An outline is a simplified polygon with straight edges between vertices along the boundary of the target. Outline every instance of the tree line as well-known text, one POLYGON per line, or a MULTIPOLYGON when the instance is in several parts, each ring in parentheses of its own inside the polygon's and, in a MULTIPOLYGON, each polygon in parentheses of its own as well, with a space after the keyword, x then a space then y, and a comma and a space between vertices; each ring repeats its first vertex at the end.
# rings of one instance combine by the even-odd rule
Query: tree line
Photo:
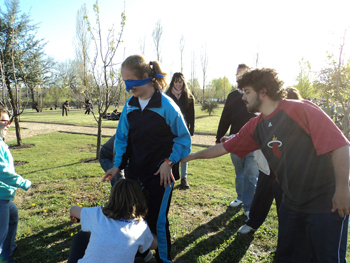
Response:
MULTIPOLYGON (((130 96, 126 91, 120 75, 120 66, 116 62, 116 52, 121 44, 126 19, 125 10, 121 13, 119 30, 117 35, 113 26, 106 32, 101 29, 99 4, 97 0, 93 7, 94 13, 94 19, 89 18, 85 4, 77 11, 76 20, 76 34, 74 39, 75 49, 75 58, 60 63, 45 54, 44 49, 46 43, 44 39, 35 39, 38 25, 33 23, 29 16, 21 12, 18 0, 5 0, 5 9, 0 11, 0 61, 1 87, 0 104, 8 108, 16 127, 17 143, 22 144, 19 121, 18 116, 26 109, 34 109, 39 112, 46 108, 58 109, 65 100, 69 100, 71 105, 82 108, 87 100, 92 101, 95 105, 94 117, 98 125, 98 145, 96 153, 98 155, 101 139, 102 116, 106 114, 110 106, 124 103, 130 96)), ((311 67, 309 62, 302 60, 300 64, 300 72, 296 79, 296 87, 304 98, 324 98, 327 102, 336 100, 341 106, 345 116, 345 127, 349 126, 349 92, 350 62, 343 63, 341 51, 338 63, 332 55, 328 55, 329 66, 318 72, 315 79, 311 79, 311 67)), ((200 60, 203 76, 203 85, 199 83, 195 70, 195 54, 191 53, 191 75, 187 84, 197 101, 201 99, 215 99, 224 102, 229 92, 237 87, 230 82, 226 76, 206 81, 209 60, 204 46, 200 60)), ((152 33, 155 55, 161 62, 161 41, 163 29, 160 21, 158 20, 152 33)), ((185 40, 183 35, 179 42, 180 57, 182 70, 183 53, 185 46, 185 40)), ((140 41, 140 53, 145 47, 145 41, 140 41)), ((348 137, 349 128, 345 132, 348 137)), ((341 46, 342 51, 345 41, 341 46)), ((326 108, 329 109, 329 103, 326 108)))

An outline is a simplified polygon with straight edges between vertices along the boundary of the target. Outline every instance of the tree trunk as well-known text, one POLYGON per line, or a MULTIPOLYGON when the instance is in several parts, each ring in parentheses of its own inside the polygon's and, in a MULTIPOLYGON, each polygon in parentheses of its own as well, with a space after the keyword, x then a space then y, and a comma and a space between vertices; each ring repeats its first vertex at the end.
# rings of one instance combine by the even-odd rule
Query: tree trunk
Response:
POLYGON ((99 154, 101 146, 102 129, 102 114, 99 114, 98 123, 97 140, 96 158, 97 159, 99 158, 99 154))
POLYGON ((17 144, 18 146, 22 146, 23 145, 20 130, 20 128, 18 114, 19 114, 17 106, 14 99, 13 94, 11 87, 10 81, 7 78, 6 83, 7 87, 11 105, 12 106, 15 123, 16 131, 17 144))
POLYGON ((17 140, 17 144, 18 146, 22 146, 23 145, 21 135, 19 120, 19 116, 15 116, 17 117, 14 117, 15 122, 16 136, 17 140))

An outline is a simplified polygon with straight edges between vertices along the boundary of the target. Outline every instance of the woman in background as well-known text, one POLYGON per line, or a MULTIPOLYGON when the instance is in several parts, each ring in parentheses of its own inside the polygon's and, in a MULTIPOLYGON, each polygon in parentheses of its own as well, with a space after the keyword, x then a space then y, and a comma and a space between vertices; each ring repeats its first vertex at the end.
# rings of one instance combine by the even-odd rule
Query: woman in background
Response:
MULTIPOLYGON (((191 136, 193 136, 194 132, 195 115, 194 102, 194 97, 191 93, 187 86, 185 79, 182 73, 175 73, 172 78, 171 82, 167 91, 166 90, 166 94, 173 99, 176 104, 178 105, 185 120, 186 124, 191 136)), ((182 188, 186 189, 191 188, 187 181, 187 176, 188 162, 184 163, 181 163, 181 184, 182 188)))

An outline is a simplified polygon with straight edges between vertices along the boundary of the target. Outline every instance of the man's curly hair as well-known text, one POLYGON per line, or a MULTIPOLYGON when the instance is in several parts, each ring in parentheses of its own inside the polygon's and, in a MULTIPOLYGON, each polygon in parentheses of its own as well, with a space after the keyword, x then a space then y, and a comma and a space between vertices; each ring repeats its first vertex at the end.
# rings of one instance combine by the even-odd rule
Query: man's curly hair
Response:
POLYGON ((261 69, 256 69, 245 73, 238 81, 238 88, 242 90, 247 86, 251 86, 255 92, 260 92, 264 88, 266 88, 266 94, 271 100, 277 101, 283 99, 286 95, 286 91, 283 87, 284 82, 278 79, 277 72, 273 69, 263 68, 261 69))

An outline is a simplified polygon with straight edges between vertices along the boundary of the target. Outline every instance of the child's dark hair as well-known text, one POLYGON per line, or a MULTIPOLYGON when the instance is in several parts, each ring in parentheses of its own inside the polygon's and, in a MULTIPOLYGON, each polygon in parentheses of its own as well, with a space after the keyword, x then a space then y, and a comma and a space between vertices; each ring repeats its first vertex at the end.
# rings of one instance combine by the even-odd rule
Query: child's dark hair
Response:
POLYGON ((127 179, 119 179, 113 187, 110 194, 108 204, 102 208, 103 213, 108 217, 114 219, 123 219, 128 220, 133 219, 139 221, 146 216, 147 212, 147 207, 146 200, 140 186, 138 182, 127 179))

